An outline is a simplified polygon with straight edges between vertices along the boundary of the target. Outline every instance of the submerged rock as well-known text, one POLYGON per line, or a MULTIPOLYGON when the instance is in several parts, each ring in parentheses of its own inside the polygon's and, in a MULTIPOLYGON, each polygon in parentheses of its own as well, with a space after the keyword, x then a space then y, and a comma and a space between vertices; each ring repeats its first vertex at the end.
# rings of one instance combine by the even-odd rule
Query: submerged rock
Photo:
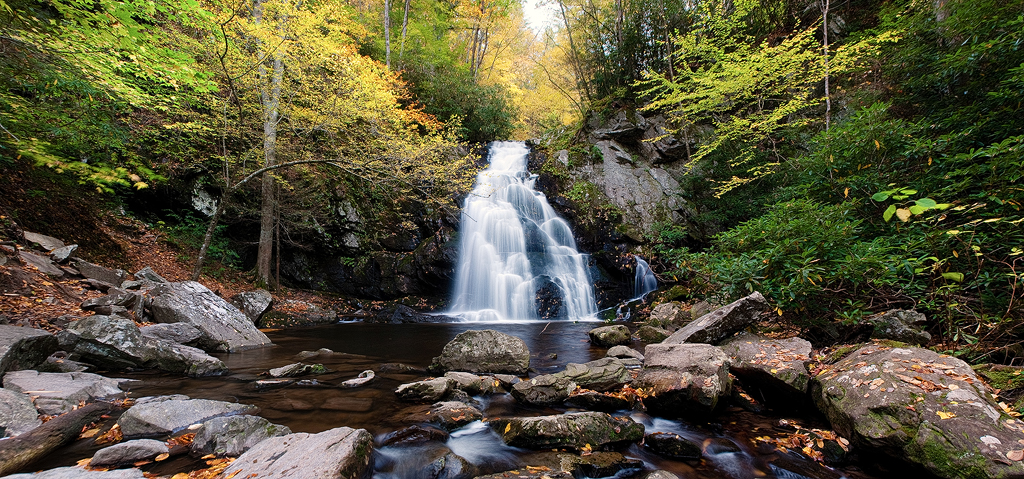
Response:
POLYGON ((618 443, 637 442, 643 438, 644 426, 627 417, 614 417, 606 413, 596 412, 581 412, 549 416, 496 419, 488 423, 500 433, 505 443, 511 446, 533 449, 568 448, 580 450, 588 446, 595 449, 618 443))
POLYGON ((649 391, 650 396, 643 401, 653 414, 671 417, 688 417, 707 416, 717 408, 721 400, 730 396, 732 383, 728 372, 729 360, 726 354, 719 348, 705 344, 654 344, 646 346, 644 367, 633 383, 633 387, 649 391))
POLYGON ((688 460, 693 459, 700 459, 702 456, 702 445, 674 433, 662 432, 654 432, 656 433, 647 434, 644 439, 644 445, 656 453, 663 456, 671 458, 688 460))
POLYGON ((1000 478, 1024 476, 1024 463, 1017 460, 1024 456, 1024 422, 1004 416, 990 399, 984 385, 969 365, 961 360, 916 347, 898 348, 869 345, 822 371, 812 380, 811 389, 814 402, 830 421, 835 431, 859 447, 919 464, 932 473, 944 478, 1000 478))
POLYGON ((152 298, 151 310, 156 323, 187 323, 204 333, 200 343, 201 347, 209 351, 224 351, 231 352, 271 345, 270 340, 240 311, 199 283, 192 281, 176 283, 163 283, 149 292, 152 298))
POLYGON ((477 373, 497 373, 526 374, 530 364, 530 353, 524 341, 516 337, 493 330, 470 330, 459 334, 443 348, 441 355, 434 358, 429 369, 436 373, 451 371, 461 371, 477 373))
POLYGON ((606 326, 595 328, 588 333, 592 343, 598 346, 605 347, 609 347, 617 345, 626 345, 631 344, 632 340, 630 333, 627 327, 623 325, 614 325, 612 326, 606 326))
POLYGON ((42 373, 32 370, 8 372, 3 378, 3 386, 10 390, 34 396, 34 404, 40 413, 48 415, 64 414, 79 406, 80 402, 89 402, 97 398, 124 395, 121 386, 133 383, 133 380, 121 379, 110 379, 96 374, 80 372, 64 373, 42 373))
POLYGON ((89 465, 98 467, 128 465, 141 461, 154 459, 161 454, 170 452, 165 442, 151 439, 140 439, 117 444, 101 449, 94 454, 89 465))
POLYGON ((270 423, 267 419, 261 417, 248 415, 218 417, 203 422, 201 427, 197 431, 191 446, 191 450, 194 454, 202 456, 209 454, 214 454, 218 456, 239 456, 260 442, 271 437, 283 436, 293 433, 288 427, 270 423))
POLYGON ((368 471, 372 456, 372 437, 366 430, 339 427, 316 434, 296 433, 264 440, 239 457, 223 473, 223 477, 258 477, 262 479, 290 479, 299 478, 318 479, 363 477, 368 471))
POLYGON ((483 415, 480 410, 463 402, 453 401, 447 401, 434 404, 430 411, 431 422, 435 423, 449 431, 455 430, 472 422, 482 419, 483 415))
POLYGON ((762 398, 774 408, 784 410, 799 410, 809 405, 809 397, 807 393, 810 376, 804 363, 810 359, 812 347, 809 342, 800 338, 770 339, 748 333, 742 333, 719 346, 731 357, 730 370, 755 397, 762 398))
POLYGON ((0 325, 0 375, 8 371, 30 369, 38 365, 58 349, 58 342, 55 336, 45 331, 33 328, 7 325, 0 325))
POLYGON ((155 398, 145 402, 141 401, 130 408, 118 419, 117 423, 125 437, 176 433, 194 424, 198 424, 216 417, 254 413, 258 411, 257 406, 204 399, 181 399, 181 395, 164 398, 155 398))
POLYGON ((750 295, 740 299, 696 319, 674 333, 663 342, 667 344, 694 343, 717 343, 743 329, 754 322, 761 313, 768 310, 769 306, 764 297, 759 292, 755 292, 750 295))

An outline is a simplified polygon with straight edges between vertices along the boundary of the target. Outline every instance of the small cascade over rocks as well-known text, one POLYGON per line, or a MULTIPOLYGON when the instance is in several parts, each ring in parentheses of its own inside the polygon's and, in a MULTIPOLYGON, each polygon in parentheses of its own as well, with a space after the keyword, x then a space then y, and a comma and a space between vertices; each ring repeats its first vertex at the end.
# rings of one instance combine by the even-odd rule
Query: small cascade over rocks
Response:
POLYGON ((468 321, 505 321, 551 319, 583 319, 594 315, 597 309, 593 288, 587 265, 587 255, 578 253, 570 225, 555 213, 543 194, 534 190, 535 176, 527 171, 528 147, 522 142, 494 142, 489 151, 490 166, 478 175, 476 185, 464 203, 460 234, 461 240, 453 304, 449 314, 458 316, 468 321))
POLYGON ((634 255, 636 264, 635 269, 635 278, 633 296, 635 300, 642 297, 658 288, 658 281, 649 264, 641 257, 634 255))

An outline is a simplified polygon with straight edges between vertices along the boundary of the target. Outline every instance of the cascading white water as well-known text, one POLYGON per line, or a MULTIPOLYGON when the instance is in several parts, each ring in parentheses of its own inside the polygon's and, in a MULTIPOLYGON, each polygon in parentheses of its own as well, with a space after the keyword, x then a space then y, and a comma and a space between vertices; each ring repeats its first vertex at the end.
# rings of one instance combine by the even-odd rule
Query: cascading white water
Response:
POLYGON ((541 319, 540 308, 545 318, 585 319, 596 314, 596 303, 587 264, 587 255, 577 252, 575 241, 568 223, 557 216, 543 194, 534 190, 535 177, 527 171, 528 148, 521 142, 494 142, 489 149, 490 166, 478 175, 475 188, 465 201, 461 220, 459 256, 453 302, 448 314, 458 316, 468 321, 508 321, 541 319))
POLYGON ((639 256, 634 255, 636 263, 635 271, 634 292, 634 299, 642 297, 648 293, 656 290, 658 286, 657 278, 655 276, 648 263, 639 256))

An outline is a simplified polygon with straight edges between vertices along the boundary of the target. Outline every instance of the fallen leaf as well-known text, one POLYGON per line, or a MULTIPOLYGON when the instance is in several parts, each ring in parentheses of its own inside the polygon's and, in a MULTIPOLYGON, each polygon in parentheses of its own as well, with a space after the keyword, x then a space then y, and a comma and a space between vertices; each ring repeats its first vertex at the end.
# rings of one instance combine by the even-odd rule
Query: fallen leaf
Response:
POLYGON ((1010 450, 1006 455, 1007 458, 1013 461, 1019 461, 1024 460, 1024 450, 1010 450))
POLYGON ((957 416, 955 413, 942 411, 937 411, 936 413, 942 420, 949 419, 957 416))
POLYGON ((163 461, 169 458, 170 457, 169 453, 162 453, 155 458, 155 461, 163 461))

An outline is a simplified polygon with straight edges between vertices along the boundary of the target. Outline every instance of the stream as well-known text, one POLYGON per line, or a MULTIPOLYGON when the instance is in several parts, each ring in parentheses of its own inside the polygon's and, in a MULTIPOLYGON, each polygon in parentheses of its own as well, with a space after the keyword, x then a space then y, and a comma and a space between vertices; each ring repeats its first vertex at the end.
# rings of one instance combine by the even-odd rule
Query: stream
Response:
MULTIPOLYGON (((422 379, 425 373, 378 374, 375 380, 359 388, 341 388, 336 385, 368 369, 379 371, 382 364, 398 362, 424 369, 454 336, 469 329, 495 329, 521 338, 530 346, 533 375, 557 372, 570 362, 582 363, 605 356, 606 349, 592 346, 586 333, 601 323, 564 321, 534 322, 410 324, 368 324, 359 322, 268 332, 276 346, 219 356, 233 372, 227 377, 187 378, 157 371, 111 374, 143 381, 130 393, 133 398, 157 395, 185 394, 191 397, 254 404, 261 408, 260 415, 295 432, 314 433, 341 426, 367 429, 380 441, 386 434, 424 422, 429 406, 398 401, 393 391, 401 384, 422 379), (331 371, 314 377, 320 385, 312 387, 291 386, 261 392, 252 385, 268 369, 293 363, 298 352, 329 348, 336 354, 307 361, 321 363, 331 371)), ((637 411, 620 411, 646 426, 646 432, 673 432, 705 445, 705 457, 698 461, 674 461, 655 454, 638 444, 621 451, 626 457, 643 461, 645 471, 620 477, 641 477, 650 470, 664 469, 684 478, 765 478, 797 479, 805 477, 817 479, 886 477, 874 469, 870 475, 857 467, 830 469, 794 453, 782 453, 754 441, 755 437, 793 432, 793 427, 779 427, 780 417, 753 414, 734 408, 702 424, 656 418, 637 411)), ((485 424, 478 421, 453 432, 449 440, 415 447, 377 447, 374 478, 422 478, 424 462, 432 459, 431 450, 446 446, 481 469, 484 474, 530 465, 531 456, 541 453, 508 447, 485 424)), ((518 404, 509 394, 477 396, 485 418, 546 415, 572 411, 567 408, 542 408, 518 404)), ((58 451, 35 466, 53 467, 71 465, 99 448, 90 440, 81 440, 58 451)), ((193 457, 183 455, 142 468, 149 473, 170 475, 204 466, 193 457)), ((800 420, 805 427, 828 427, 805 419, 800 420)), ((642 351, 643 344, 632 345, 642 351)))

